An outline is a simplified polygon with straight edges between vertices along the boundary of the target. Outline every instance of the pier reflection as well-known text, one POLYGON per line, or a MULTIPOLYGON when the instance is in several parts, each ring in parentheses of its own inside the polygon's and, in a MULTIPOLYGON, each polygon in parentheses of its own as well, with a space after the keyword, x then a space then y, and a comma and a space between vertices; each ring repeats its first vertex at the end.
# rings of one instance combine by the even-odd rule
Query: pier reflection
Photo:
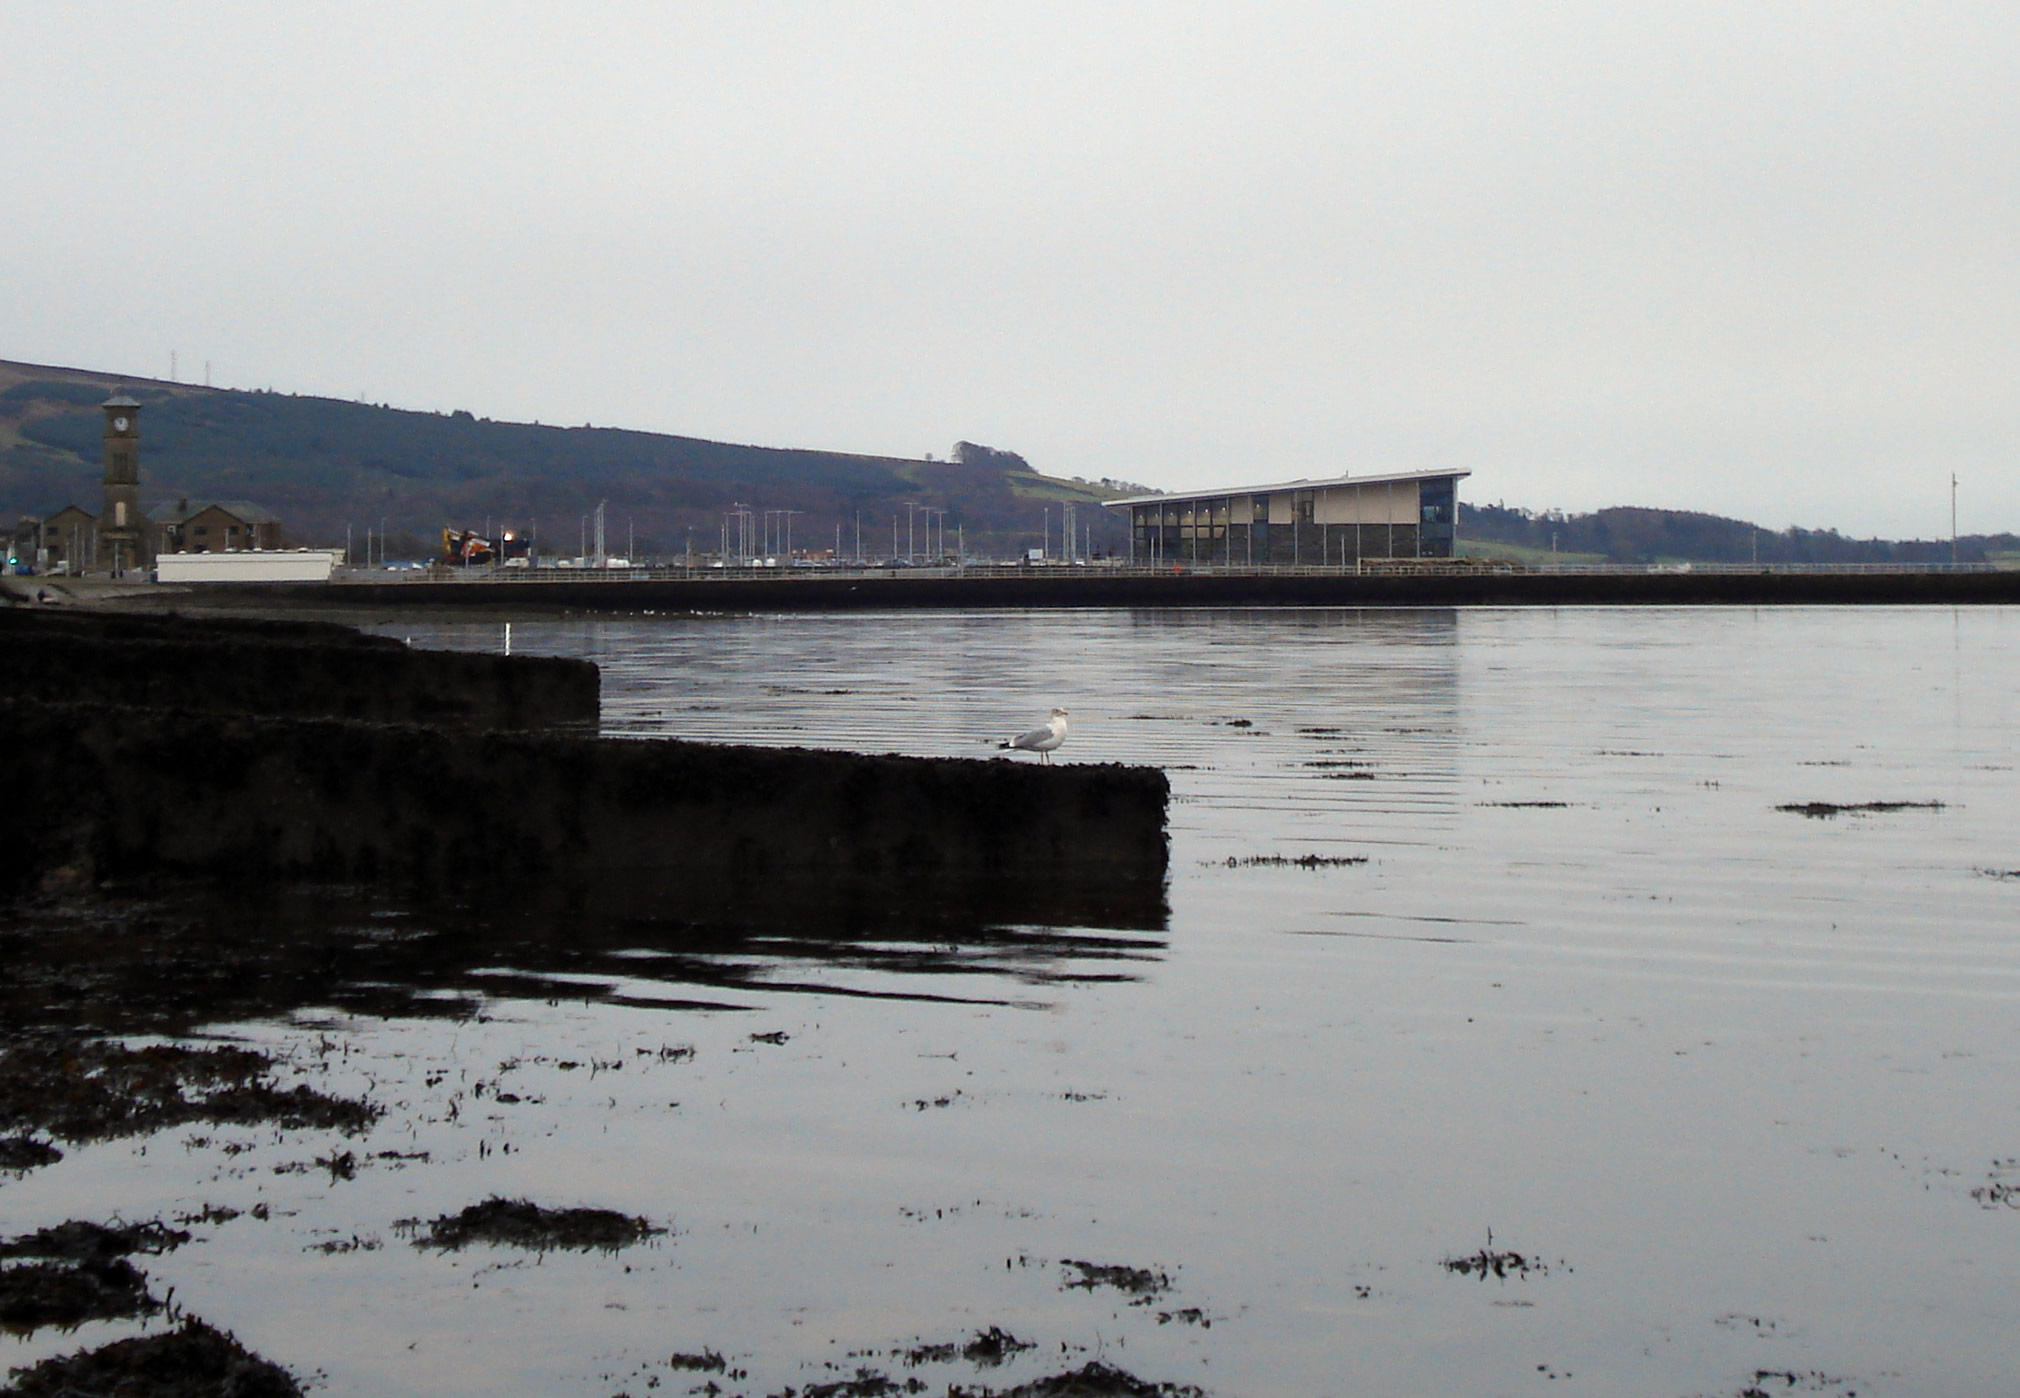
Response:
MULTIPOLYGON (((186 888, 135 899, 16 906, 0 924, 0 1032, 183 1033, 204 1025, 286 1017, 326 1010, 378 1016, 460 1016, 499 999, 603 1001, 669 1008, 741 1008, 740 991, 799 992, 859 997, 988 1003, 1029 1002, 1048 984, 1133 979, 1165 953, 1164 939, 1086 924, 991 920, 971 908, 866 920, 843 907, 790 920, 725 916, 705 921, 544 904, 536 893, 506 891, 478 905, 410 905, 361 890, 296 887, 245 894, 186 888)), ((1077 911, 1112 917, 1113 903, 1077 911)), ((1070 911, 1055 899, 1043 905, 1052 913, 1070 911)))

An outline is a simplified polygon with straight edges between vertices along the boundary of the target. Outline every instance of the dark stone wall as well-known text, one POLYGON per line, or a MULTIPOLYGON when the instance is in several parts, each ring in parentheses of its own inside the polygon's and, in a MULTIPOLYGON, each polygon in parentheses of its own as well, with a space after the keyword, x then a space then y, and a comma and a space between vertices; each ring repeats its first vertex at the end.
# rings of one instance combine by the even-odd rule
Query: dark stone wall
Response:
POLYGON ((995 918, 1119 927, 1162 927, 1167 778, 1156 769, 915 758, 561 736, 43 702, 0 699, 0 764, 14 793, 43 793, 0 852, 0 890, 190 874, 231 881, 304 880, 392 885, 422 896, 484 893, 536 901, 560 915, 673 917, 715 922, 778 919, 857 928, 896 918, 976 924, 995 918))
POLYGON ((236 887, 306 882, 392 888, 421 899, 502 900, 561 920, 637 917, 834 932, 902 924, 971 929, 1005 922, 1160 929, 1164 922, 1166 777, 1152 768, 910 758, 663 741, 615 741, 560 730, 598 717, 598 671, 586 662, 422 651, 325 623, 30 610, 0 613, 0 786, 11 804, 8 838, 0 842, 0 896, 194 877, 236 887))
POLYGON ((121 706, 326 717, 508 729, 594 724, 599 712, 599 677, 595 666, 585 661, 413 650, 390 638, 368 637, 348 628, 319 623, 122 615, 117 613, 0 610, 0 646, 9 694, 61 702, 87 700, 121 706))
POLYGON ((1857 605, 1861 604, 2006 605, 2020 603, 2020 571, 1946 574, 1721 573, 1603 574, 1493 573, 1484 568, 1440 574, 1113 573, 1093 566, 977 570, 959 576, 921 576, 900 572, 777 578, 614 580, 530 580, 322 585, 274 584, 256 593, 219 584, 192 604, 251 608, 494 609, 505 616, 549 610, 824 610, 934 608, 1281 606, 1285 605, 1400 607, 1620 605, 1857 605))

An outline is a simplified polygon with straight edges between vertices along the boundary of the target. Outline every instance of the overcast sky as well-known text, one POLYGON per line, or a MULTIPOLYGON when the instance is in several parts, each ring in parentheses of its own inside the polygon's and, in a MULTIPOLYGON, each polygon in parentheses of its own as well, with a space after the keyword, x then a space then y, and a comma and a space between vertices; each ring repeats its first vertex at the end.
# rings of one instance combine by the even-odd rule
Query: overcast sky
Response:
POLYGON ((1020 451, 1045 472, 1182 487, 1424 466, 1471 468, 1470 497, 1540 508, 1649 504, 1884 535, 1947 535, 1953 470, 1964 532, 2020 527, 2020 4, 1941 0, 1283 3, 455 3, 138 3, 6 0, 0 32, 0 357, 165 377, 262 387, 523 420, 626 426, 736 441, 918 456, 966 438, 1020 451))

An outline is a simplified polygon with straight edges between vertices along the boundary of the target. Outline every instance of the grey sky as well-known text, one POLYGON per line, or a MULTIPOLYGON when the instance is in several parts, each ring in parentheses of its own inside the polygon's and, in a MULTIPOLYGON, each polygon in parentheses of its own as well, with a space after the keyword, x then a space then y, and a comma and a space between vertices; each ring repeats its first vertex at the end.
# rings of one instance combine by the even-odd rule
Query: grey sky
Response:
POLYGON ((1949 473, 1960 475, 1964 531, 2020 527, 2020 3, 1923 0, 1554 3, 760 4, 84 4, 10 0, 0 14, 0 356, 166 377, 173 348, 185 379, 322 394, 509 418, 619 425, 742 441, 918 456, 965 437, 1019 450, 1045 471, 1177 486, 1430 465, 1471 467, 1473 497, 1572 510, 1638 502, 1888 535, 1947 533, 1949 473))

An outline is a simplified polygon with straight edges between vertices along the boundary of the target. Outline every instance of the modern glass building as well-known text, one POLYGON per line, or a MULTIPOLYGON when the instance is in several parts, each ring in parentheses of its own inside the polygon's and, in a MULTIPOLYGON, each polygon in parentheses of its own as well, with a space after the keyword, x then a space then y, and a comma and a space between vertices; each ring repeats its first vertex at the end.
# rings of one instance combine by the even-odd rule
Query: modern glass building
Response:
POLYGON ((1457 515, 1456 483, 1470 471, 1447 470, 1306 480, 1179 494, 1136 496, 1103 502, 1131 516, 1131 560, 1141 563, 1350 566, 1365 560, 1453 557, 1457 515))

